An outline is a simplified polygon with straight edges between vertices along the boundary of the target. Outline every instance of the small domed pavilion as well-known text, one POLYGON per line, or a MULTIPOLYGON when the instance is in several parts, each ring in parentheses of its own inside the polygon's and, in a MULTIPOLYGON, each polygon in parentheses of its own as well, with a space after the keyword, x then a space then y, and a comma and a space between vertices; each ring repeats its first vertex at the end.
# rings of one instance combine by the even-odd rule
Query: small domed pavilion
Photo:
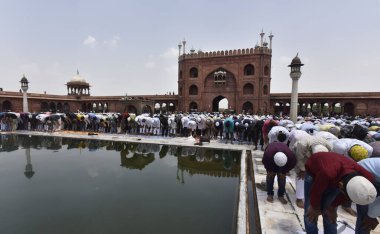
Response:
POLYGON ((90 94, 90 86, 83 77, 79 75, 79 71, 77 69, 77 74, 66 84, 68 93, 68 95, 78 95, 80 96, 85 95, 89 96, 90 94))

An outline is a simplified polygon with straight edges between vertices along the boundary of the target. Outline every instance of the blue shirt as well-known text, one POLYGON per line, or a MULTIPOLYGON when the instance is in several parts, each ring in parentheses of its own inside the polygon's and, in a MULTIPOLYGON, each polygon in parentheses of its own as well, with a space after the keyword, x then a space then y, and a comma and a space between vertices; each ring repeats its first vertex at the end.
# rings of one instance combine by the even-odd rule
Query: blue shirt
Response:
MULTIPOLYGON (((375 186, 376 186, 378 191, 379 191, 380 186, 380 158, 368 158, 358 162, 359 166, 360 165, 373 175, 374 175, 375 179, 375 186)), ((367 215, 372 218, 375 218, 380 216, 380 196, 379 192, 378 192, 377 197, 375 201, 369 205, 368 211, 367 215)))

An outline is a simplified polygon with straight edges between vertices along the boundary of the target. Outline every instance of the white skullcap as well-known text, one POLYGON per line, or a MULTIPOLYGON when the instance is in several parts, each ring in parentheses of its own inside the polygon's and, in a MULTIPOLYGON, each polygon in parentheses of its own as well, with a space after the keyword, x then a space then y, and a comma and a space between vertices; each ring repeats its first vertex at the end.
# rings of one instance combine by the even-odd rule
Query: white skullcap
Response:
POLYGON ((247 127, 250 125, 247 123, 244 124, 246 128, 247 127))
POLYGON ((216 122, 215 125, 217 128, 219 126, 219 122, 216 122))
POLYGON ((353 202, 359 205, 367 205, 372 203, 376 200, 377 193, 376 189, 372 183, 364 177, 362 176, 355 176, 349 180, 346 186, 346 188, 347 194, 352 201, 353 202))
POLYGON ((314 145, 311 147, 313 155, 314 154, 320 152, 329 152, 329 151, 324 145, 318 144, 316 145, 314 145))
POLYGON ((287 156, 282 152, 277 152, 274 156, 274 160, 275 164, 279 167, 283 167, 287 162, 287 156))

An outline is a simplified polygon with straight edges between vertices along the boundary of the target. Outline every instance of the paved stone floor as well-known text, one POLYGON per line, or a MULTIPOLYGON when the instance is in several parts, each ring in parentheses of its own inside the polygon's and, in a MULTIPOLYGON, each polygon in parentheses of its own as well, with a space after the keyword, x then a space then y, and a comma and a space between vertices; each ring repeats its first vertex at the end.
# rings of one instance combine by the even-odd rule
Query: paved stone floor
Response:
MULTIPOLYGON (((295 191, 294 174, 287 178, 286 193, 289 203, 283 206, 277 199, 275 195, 274 203, 270 203, 266 201, 266 192, 257 187, 256 189, 262 233, 303 233, 304 229, 303 222, 303 209, 298 208, 295 204, 295 191)), ((179 137, 174 138, 157 136, 124 135, 118 134, 106 134, 90 135, 86 132, 63 131, 51 133, 39 132, 19 131, 18 134, 47 135, 91 139, 99 139, 119 141, 139 142, 161 144, 170 144, 188 146, 194 146, 195 142, 192 137, 187 138, 179 137)), ((253 162, 255 171, 255 179, 256 183, 260 183, 265 182, 265 177, 266 173, 261 161, 263 152, 259 150, 254 150, 252 145, 226 144, 222 141, 212 140, 210 143, 206 143, 202 146, 195 146, 196 147, 205 147, 236 150, 251 150, 254 158, 253 162)), ((338 208, 338 220, 340 233, 354 233, 351 227, 355 227, 355 218, 338 208), (341 224, 345 221, 348 225, 341 224)), ((376 230, 370 233, 380 234, 380 224, 376 230)), ((320 217, 319 222, 319 227, 322 228, 322 222, 320 217)), ((277 188, 275 182, 275 192, 277 188)))

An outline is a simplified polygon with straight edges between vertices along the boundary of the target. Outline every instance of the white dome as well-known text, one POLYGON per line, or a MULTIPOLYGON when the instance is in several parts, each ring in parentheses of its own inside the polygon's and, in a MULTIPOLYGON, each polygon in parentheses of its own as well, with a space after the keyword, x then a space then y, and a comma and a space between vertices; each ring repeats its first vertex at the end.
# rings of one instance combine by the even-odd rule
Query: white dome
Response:
POLYGON ((73 77, 72 78, 70 81, 71 82, 73 82, 80 83, 78 82, 82 83, 86 83, 86 81, 83 77, 79 75, 79 71, 77 71, 77 75, 76 75, 73 77))

